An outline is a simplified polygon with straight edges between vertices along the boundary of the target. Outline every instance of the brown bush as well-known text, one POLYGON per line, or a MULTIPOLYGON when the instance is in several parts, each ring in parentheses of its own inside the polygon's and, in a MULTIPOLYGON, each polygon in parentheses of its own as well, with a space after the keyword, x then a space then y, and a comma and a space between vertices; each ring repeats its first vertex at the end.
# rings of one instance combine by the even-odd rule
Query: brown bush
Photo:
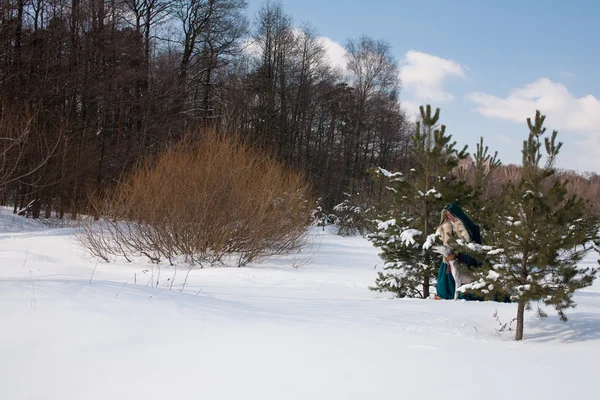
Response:
POLYGON ((303 177, 285 168, 278 162, 259 151, 251 148, 234 139, 222 137, 212 133, 199 140, 187 139, 168 150, 152 163, 148 162, 138 167, 101 201, 95 201, 97 209, 105 218, 99 224, 89 221, 84 224, 80 240, 93 254, 108 260, 111 255, 123 255, 129 259, 136 255, 144 255, 154 261, 184 255, 188 264, 201 266, 223 260, 225 256, 233 256, 238 266, 298 248, 310 222, 310 207, 309 188, 303 177))

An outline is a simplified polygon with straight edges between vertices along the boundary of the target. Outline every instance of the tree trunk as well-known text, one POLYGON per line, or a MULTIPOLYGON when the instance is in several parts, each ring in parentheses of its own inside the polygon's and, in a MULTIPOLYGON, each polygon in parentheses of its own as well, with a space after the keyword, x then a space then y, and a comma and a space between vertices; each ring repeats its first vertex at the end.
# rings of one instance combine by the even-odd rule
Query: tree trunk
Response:
MULTIPOLYGON (((517 341, 523 340, 524 320, 525 303, 523 300, 519 300, 517 314, 517 325, 515 337, 517 341)), ((528 273, 527 272, 527 261, 529 253, 529 243, 526 243, 521 262, 521 283, 524 284, 527 282, 528 273)), ((527 236, 528 238, 530 234, 528 229, 527 236)), ((533 211, 532 213, 529 215, 533 215, 533 211)))
MULTIPOLYGON (((425 197, 423 206, 424 236, 426 239, 429 234, 428 226, 429 224, 428 213, 429 209, 427 201, 425 197)), ((430 274, 428 270, 424 273, 423 284, 423 298, 427 299, 429 296, 430 274)), ((429 192, 430 180, 430 172, 431 174, 429 155, 428 155, 426 167, 425 186, 425 193, 429 192)), ((429 127, 428 135, 431 135, 429 127)))
POLYGON ((13 214, 17 214, 18 212, 19 194, 19 190, 17 189, 15 189, 14 200, 13 214))
POLYGON ((62 220, 64 218, 65 210, 66 195, 63 193, 62 195, 61 193, 60 205, 58 218, 62 220))
POLYGON ((15 62, 18 68, 20 66, 21 56, 22 39, 23 27, 24 5, 25 5, 23 0, 19 0, 17 4, 17 18, 15 30, 15 46, 14 44, 15 52, 15 62))
MULTIPOLYGON (((423 298, 427 299, 430 295, 429 291, 430 287, 430 274, 427 270, 424 275, 423 282, 423 298)), ((427 202, 425 202, 424 207, 424 237, 427 237, 429 235, 428 228, 428 206, 427 202)))
POLYGON ((38 200, 33 204, 32 209, 32 218, 35 219, 39 219, 41 211, 41 202, 38 200))
POLYGON ((521 301, 520 300, 518 304, 517 317, 517 325, 516 329, 515 340, 519 341, 523 340, 524 320, 525 302, 521 301))

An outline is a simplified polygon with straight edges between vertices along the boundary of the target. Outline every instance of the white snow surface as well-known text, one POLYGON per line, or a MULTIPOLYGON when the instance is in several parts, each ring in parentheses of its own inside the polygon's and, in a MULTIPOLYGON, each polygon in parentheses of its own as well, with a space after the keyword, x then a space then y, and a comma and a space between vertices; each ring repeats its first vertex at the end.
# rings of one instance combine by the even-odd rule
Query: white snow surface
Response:
MULTIPOLYGON (((52 228, 14 215, 2 208, 0 218, 0 322, 0 398, 9 400, 30 399, 58 400, 203 398, 208 399, 361 399, 416 398, 421 399, 462 398, 465 390, 473 394, 485 393, 485 399, 521 398, 536 399, 595 398, 596 358, 600 347, 600 284, 575 295, 579 306, 569 312, 569 321, 563 324, 551 313, 547 320, 536 320, 533 310, 526 315, 525 342, 513 342, 513 332, 496 332, 500 325, 493 316, 495 310, 503 324, 516 316, 515 304, 394 299, 388 294, 369 291, 383 265, 376 249, 362 237, 346 238, 314 227, 310 243, 302 252, 272 259, 249 268, 211 268, 191 271, 183 292, 184 270, 162 265, 158 279, 158 268, 142 260, 131 263, 97 263, 72 239, 75 228, 52 228), (154 287, 145 284, 153 277, 154 287)), ((595 263, 592 256, 583 263, 595 263)))

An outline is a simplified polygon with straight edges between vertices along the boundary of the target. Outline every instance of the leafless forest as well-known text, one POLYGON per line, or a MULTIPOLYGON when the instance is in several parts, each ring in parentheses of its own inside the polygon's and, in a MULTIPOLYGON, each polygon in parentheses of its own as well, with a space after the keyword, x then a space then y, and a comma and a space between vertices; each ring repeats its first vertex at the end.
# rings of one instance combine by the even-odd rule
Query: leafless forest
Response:
MULTIPOLYGON (((250 18, 243 0, 0 0, 0 199, 4 205, 14 205, 15 212, 28 206, 33 217, 56 215, 61 218, 75 218, 87 209, 91 197, 115 185, 132 167, 168 149, 190 132, 223 131, 267 152, 293 170, 305 174, 326 210, 343 200, 343 192, 367 191, 370 180, 368 168, 382 165, 391 170, 410 169, 409 140, 414 128, 397 98, 401 88, 397 64, 387 43, 366 37, 348 38, 346 71, 333 68, 315 29, 296 23, 277 3, 267 3, 250 18)), ((590 205, 598 214, 599 177, 570 175, 572 191, 592 201, 590 205)), ((502 183, 520 174, 517 167, 509 166, 498 169, 488 195, 495 195, 502 183)))

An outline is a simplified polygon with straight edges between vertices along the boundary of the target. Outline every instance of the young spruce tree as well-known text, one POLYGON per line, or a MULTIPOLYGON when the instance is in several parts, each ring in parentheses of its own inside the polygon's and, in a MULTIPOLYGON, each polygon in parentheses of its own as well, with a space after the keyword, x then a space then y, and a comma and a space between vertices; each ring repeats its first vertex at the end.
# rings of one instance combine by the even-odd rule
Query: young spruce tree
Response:
MULTIPOLYGON (((485 219, 481 216, 496 208, 498 202, 498 198, 489 198, 485 193, 491 173, 501 165, 501 161, 499 160, 497 151, 492 155, 488 153, 489 147, 484 145, 483 137, 480 137, 480 141, 476 145, 476 150, 471 159, 471 164, 473 171, 473 179, 469 204, 471 210, 470 215, 477 224, 481 225, 485 223, 485 219)), ((485 230, 486 226, 480 226, 485 230)))
POLYGON ((556 143, 557 130, 543 140, 543 152, 541 138, 546 130, 543 126, 545 117, 537 110, 534 122, 527 118, 530 133, 528 138, 523 144, 522 179, 518 182, 509 183, 501 211, 488 215, 488 223, 491 229, 487 234, 485 242, 491 246, 470 245, 461 249, 479 258, 485 265, 476 272, 479 279, 463 288, 486 294, 499 290, 508 292, 512 300, 518 303, 516 319, 517 323, 515 340, 522 340, 524 328, 524 311, 536 302, 538 316, 545 317, 546 313, 540 308, 540 304, 554 307, 562 320, 566 321, 565 310, 575 306, 573 299, 574 291, 591 285, 597 273, 597 267, 578 267, 578 263, 594 246, 598 230, 597 221, 587 212, 584 200, 567 194, 566 183, 556 179, 554 165, 562 143, 556 143), (542 165, 543 155, 546 161, 542 165))
POLYGON ((382 168, 375 171, 376 175, 384 180, 394 199, 393 209, 380 216, 376 231, 368 236, 375 246, 381 249, 380 257, 385 261, 383 272, 379 272, 374 290, 392 292, 401 297, 416 297, 427 298, 440 262, 440 256, 431 249, 436 237, 435 233, 440 220, 440 213, 446 203, 460 203, 464 196, 469 196, 469 191, 465 189, 465 183, 460 181, 451 173, 461 159, 467 157, 466 146, 460 151, 455 149, 456 142, 451 142, 453 136, 446 134, 446 127, 438 124, 440 113, 439 107, 432 115, 431 106, 420 107, 420 121, 416 123, 416 130, 412 138, 411 151, 415 164, 406 176, 399 172, 392 173, 382 168))

